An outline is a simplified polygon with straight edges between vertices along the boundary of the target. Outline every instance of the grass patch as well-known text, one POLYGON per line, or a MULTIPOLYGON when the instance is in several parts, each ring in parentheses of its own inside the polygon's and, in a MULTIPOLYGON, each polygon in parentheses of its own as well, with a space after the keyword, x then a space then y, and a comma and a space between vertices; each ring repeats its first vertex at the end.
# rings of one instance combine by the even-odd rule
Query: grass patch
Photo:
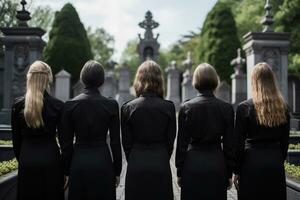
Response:
POLYGON ((1 176, 10 172, 17 169, 18 167, 18 163, 16 159, 11 159, 13 160, 5 161, 0 162, 0 176, 1 176))
POLYGON ((291 135, 300 135, 300 131, 292 131, 291 129, 290 134, 291 135))
POLYGON ((0 145, 12 145, 12 141, 10 140, 0 140, 0 145))
POLYGON ((289 149, 295 150, 299 150, 300 148, 300 143, 296 144, 289 144, 289 149))

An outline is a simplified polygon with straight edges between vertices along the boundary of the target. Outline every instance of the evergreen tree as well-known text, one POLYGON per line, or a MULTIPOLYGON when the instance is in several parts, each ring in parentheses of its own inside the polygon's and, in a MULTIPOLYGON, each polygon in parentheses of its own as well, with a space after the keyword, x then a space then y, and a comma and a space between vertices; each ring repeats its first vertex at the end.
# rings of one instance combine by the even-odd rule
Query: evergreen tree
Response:
POLYGON ((225 80, 230 84, 230 76, 233 72, 232 66, 230 66, 230 61, 237 56, 236 55, 237 50, 241 45, 238 37, 236 25, 233 15, 230 8, 225 3, 221 2, 217 2, 213 8, 208 14, 205 20, 201 34, 201 40, 198 47, 199 61, 209 63, 215 67, 219 75, 221 80, 225 80))
POLYGON ((85 28, 81 22, 78 14, 72 4, 67 3, 60 11, 56 13, 52 28, 49 35, 49 41, 46 47, 44 54, 45 61, 52 67, 54 74, 58 72, 59 70, 64 69, 69 72, 72 76, 72 80, 73 82, 77 81, 79 77, 80 71, 85 62, 92 58, 93 58, 90 45, 85 28))

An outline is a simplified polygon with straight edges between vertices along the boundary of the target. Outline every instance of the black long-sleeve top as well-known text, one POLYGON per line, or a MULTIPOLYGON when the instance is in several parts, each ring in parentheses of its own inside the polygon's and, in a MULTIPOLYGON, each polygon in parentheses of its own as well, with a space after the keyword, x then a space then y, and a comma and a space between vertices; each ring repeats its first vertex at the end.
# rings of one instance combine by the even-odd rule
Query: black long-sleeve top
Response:
POLYGON ((285 159, 287 155, 288 147, 289 143, 290 119, 290 115, 288 109, 286 113, 287 121, 279 126, 273 127, 267 127, 259 124, 257 120, 255 108, 252 99, 243 102, 238 105, 236 113, 235 125, 236 147, 236 166, 234 172, 236 174, 240 174, 241 167, 243 160, 245 148, 245 144, 268 144, 279 143, 283 158, 285 159))
POLYGON ((83 143, 106 142, 108 133, 109 130, 110 144, 112 153, 115 176, 120 176, 122 165, 122 160, 120 138, 120 130, 119 109, 118 104, 115 100, 106 98, 102 96, 97 88, 88 88, 84 92, 73 99, 66 102, 62 114, 61 122, 59 128, 63 162, 65 175, 69 175, 70 167, 74 146, 74 136, 76 139, 76 143, 83 143))
POLYGON ((178 131, 176 155, 177 176, 181 178, 181 175, 189 145, 195 146, 208 145, 219 145, 223 144, 223 149, 227 170, 228 178, 232 177, 232 172, 235 164, 234 157, 234 144, 233 140, 234 118, 234 111, 231 105, 215 97, 211 91, 201 91, 196 97, 182 104, 179 112, 178 123, 178 131))
POLYGON ((150 145, 161 144, 166 146, 170 158, 173 150, 174 141, 176 136, 176 113, 175 109, 174 104, 170 101, 165 100, 154 93, 149 92, 145 92, 135 99, 131 101, 124 104, 121 109, 121 120, 122 138, 122 142, 127 161, 131 151, 135 144, 142 145, 150 145))
POLYGON ((17 160, 18 160, 21 152, 21 147, 24 140, 31 139, 39 140, 40 139, 47 140, 56 142, 55 141, 57 134, 57 129, 60 119, 61 112, 63 107, 63 102, 51 96, 45 91, 43 100, 42 119, 43 117, 44 126, 40 128, 30 128, 26 123, 24 116, 25 99, 24 97, 20 97, 15 100, 12 109, 11 117, 12 135, 13 149, 17 160))

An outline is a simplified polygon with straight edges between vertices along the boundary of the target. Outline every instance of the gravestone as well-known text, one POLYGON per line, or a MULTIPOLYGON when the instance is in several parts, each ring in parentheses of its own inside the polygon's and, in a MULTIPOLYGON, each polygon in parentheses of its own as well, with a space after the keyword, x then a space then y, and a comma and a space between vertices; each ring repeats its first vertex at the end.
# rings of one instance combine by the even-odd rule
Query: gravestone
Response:
POLYGON ((222 81, 216 90, 216 97, 217 97, 229 103, 231 102, 231 88, 229 84, 225 81, 222 81))
POLYGON ((1 37, 1 41, 5 47, 4 56, 4 77, 3 90, 5 93, 3 96, 3 106, 0 113, 0 124, 10 124, 10 111, 14 98, 24 95, 26 83, 26 74, 28 70, 29 65, 42 57, 42 54, 45 43, 42 39, 42 37, 45 33, 44 29, 38 28, 28 27, 27 22, 31 18, 29 12, 25 9, 26 1, 21 1, 22 6, 22 10, 17 12, 18 26, 16 27, 0 28, 0 29, 4 36, 1 37))
POLYGON ((176 62, 177 61, 172 61, 169 67, 166 68, 167 78, 167 92, 166 99, 171 101, 174 103, 176 110, 178 110, 181 102, 180 97, 180 72, 177 67, 176 62))
POLYGON ((197 93, 197 90, 193 87, 192 82, 193 77, 192 68, 193 62, 191 58, 191 53, 189 52, 188 51, 187 58, 183 63, 184 68, 185 66, 185 72, 183 73, 182 90, 182 102, 186 102, 185 101, 193 98, 196 97, 197 93))
POLYGON ((56 74, 55 77, 55 97, 65 102, 66 101, 70 99, 70 90, 71 74, 64 70, 62 70, 56 74))
POLYGON ((247 79, 246 75, 243 71, 242 69, 244 64, 245 64, 245 59, 241 57, 241 49, 238 49, 237 56, 237 58, 236 58, 231 61, 231 64, 234 68, 234 74, 231 75, 232 83, 232 87, 231 102, 235 107, 241 102, 247 99, 247 79))
POLYGON ((289 108, 292 113, 291 121, 290 126, 292 130, 300 130, 300 78, 299 76, 290 74, 288 77, 288 102, 289 108))
POLYGON ((2 105, 3 101, 2 103, 3 99, 3 88, 4 80, 3 82, 4 78, 4 52, 2 51, 4 51, 1 41, 0 43, 0 108, 2 108, 3 104, 2 105))
POLYGON ((265 26, 262 32, 251 32, 245 35, 244 38, 245 43, 243 49, 245 50, 247 57, 247 97, 250 98, 252 97, 251 90, 251 75, 254 67, 257 63, 261 62, 265 62, 269 64, 272 68, 275 74, 279 84, 281 91, 286 99, 288 98, 287 90, 288 88, 287 82, 288 70, 288 61, 289 37, 289 33, 278 33, 273 31, 272 26, 274 22, 271 12, 271 6, 268 0, 265 6, 266 13, 264 17, 261 22, 265 26))
POLYGON ((152 18, 154 17, 150 11, 147 11, 145 16, 145 20, 139 23, 139 26, 144 29, 145 29, 144 38, 142 38, 140 34, 138 35, 140 40, 139 45, 138 43, 137 50, 139 55, 140 63, 144 62, 146 60, 150 59, 156 61, 158 60, 159 53, 159 49, 160 45, 157 40, 159 36, 159 34, 154 38, 152 30, 158 27, 160 23, 155 22, 152 18))
POLYGON ((116 97, 117 100, 120 106, 124 103, 134 98, 130 93, 130 80, 131 74, 130 70, 126 64, 124 63, 118 68, 117 69, 119 73, 118 89, 118 93, 116 97))
POLYGON ((105 73, 105 79, 104 83, 100 88, 101 94, 106 97, 115 98, 117 93, 117 87, 115 74, 114 70, 117 63, 113 61, 109 61, 106 66, 107 66, 107 69, 105 73))
POLYGON ((79 79, 73 87, 73 97, 74 97, 82 93, 84 89, 84 86, 80 80, 79 79))

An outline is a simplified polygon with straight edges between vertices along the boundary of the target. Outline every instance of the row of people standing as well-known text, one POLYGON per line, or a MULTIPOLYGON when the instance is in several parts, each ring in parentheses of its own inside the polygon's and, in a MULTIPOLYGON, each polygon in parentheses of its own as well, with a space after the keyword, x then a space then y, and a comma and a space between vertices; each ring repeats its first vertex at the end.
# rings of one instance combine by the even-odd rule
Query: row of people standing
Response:
MULTIPOLYGON (((117 102, 102 96, 98 89, 104 82, 104 71, 101 65, 94 61, 87 61, 79 75, 86 88, 83 93, 64 104, 48 94, 46 90, 52 79, 51 69, 45 62, 37 61, 30 66, 27 76, 27 89, 24 97, 16 99, 12 109, 12 129, 14 152, 19 163, 18 184, 18 199, 46 200, 55 199, 64 199, 64 187, 69 186, 68 200, 86 200, 93 199, 116 200, 116 187, 119 183, 122 166, 122 158, 120 134, 121 129, 122 144, 128 164, 125 183, 125 200, 143 199, 148 200, 173 200, 172 176, 170 166, 170 160, 176 135, 176 111, 173 103, 164 99, 163 75, 159 66, 154 61, 146 61, 137 70, 134 85, 137 98, 122 105, 120 114, 117 102), (109 143, 106 142, 109 131, 109 143), (55 137, 58 136, 58 145, 55 137)), ((270 67, 265 63, 259 63, 254 69, 252 76, 252 86, 253 98, 238 105, 234 126, 234 111, 231 105, 215 97, 214 91, 218 85, 218 76, 214 68, 208 64, 200 64, 194 72, 193 85, 200 92, 196 97, 182 104, 178 118, 178 132, 176 150, 176 161, 178 184, 181 188, 181 200, 204 199, 225 200, 227 191, 234 183, 238 189, 240 200, 286 199, 285 186, 284 162, 288 146, 289 128, 289 113, 285 102, 276 84, 275 77, 270 67), (264 183, 268 179, 268 186, 264 183)))

